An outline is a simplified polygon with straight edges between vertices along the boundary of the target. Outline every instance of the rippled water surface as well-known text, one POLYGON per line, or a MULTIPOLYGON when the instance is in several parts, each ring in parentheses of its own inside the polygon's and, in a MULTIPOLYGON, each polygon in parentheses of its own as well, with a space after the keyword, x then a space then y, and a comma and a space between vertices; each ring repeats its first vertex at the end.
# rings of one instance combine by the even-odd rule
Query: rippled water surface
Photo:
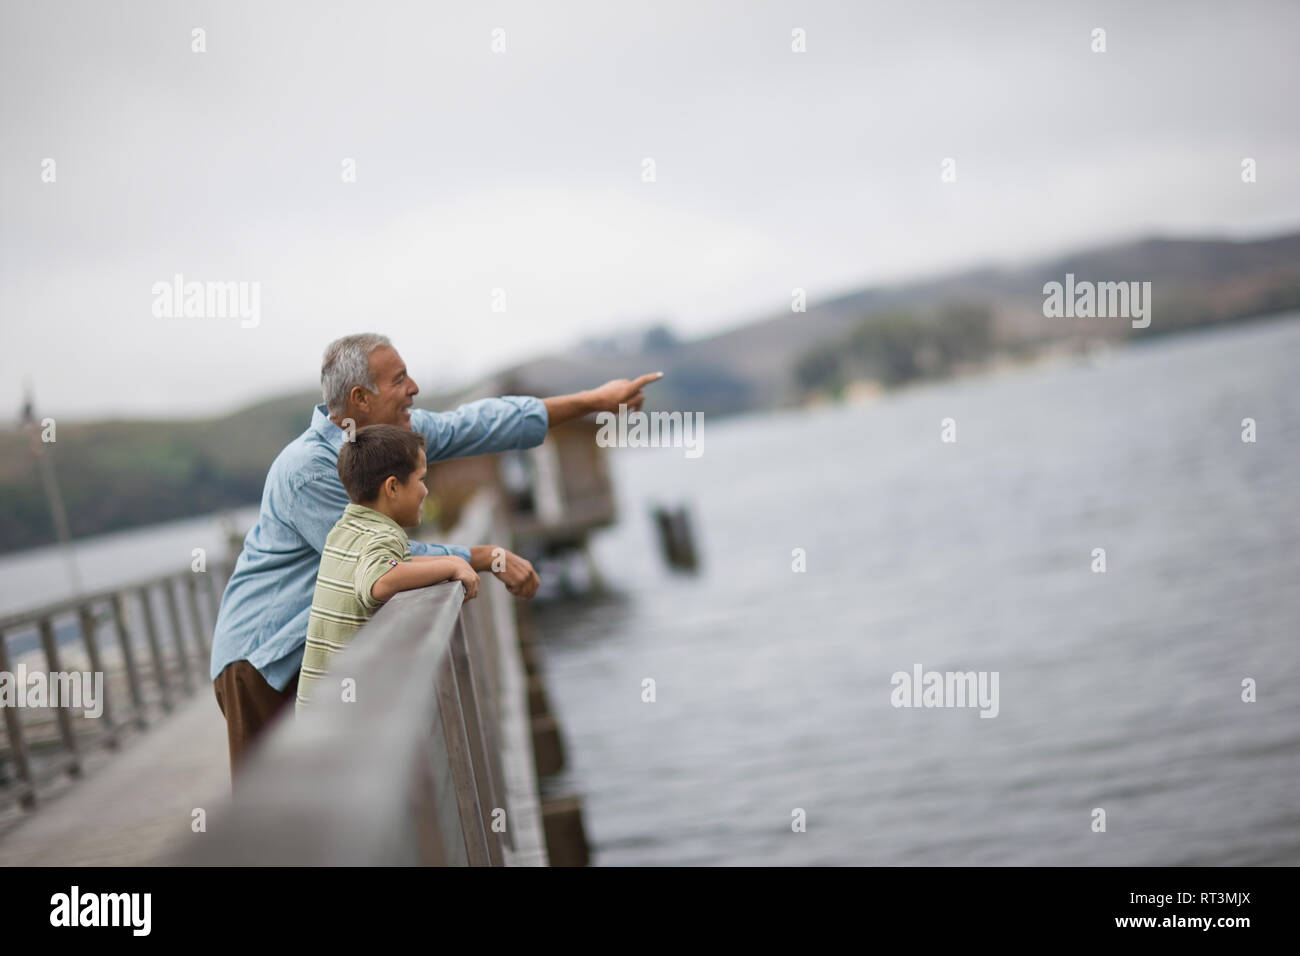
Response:
POLYGON ((596 864, 1296 864, 1300 847, 1300 319, 1293 318, 1154 341, 1079 363, 1058 364, 899 392, 874 404, 706 422, 703 457, 687 460, 680 449, 618 450, 613 454, 623 521, 595 540, 595 556, 613 592, 602 600, 549 605, 539 615, 549 691, 568 746, 569 768, 546 788, 581 793, 596 864), (999 672, 999 715, 983 720, 975 709, 893 708, 890 675, 918 664, 927 670, 999 672), (664 569, 647 511, 652 501, 690 501, 706 566, 696 577, 664 569), (943 418, 956 420, 957 443, 939 442, 943 418), (1257 421, 1258 442, 1242 443, 1242 418, 1257 421), (1258 702, 1241 701, 1243 678, 1258 681, 1258 702), (791 571, 794 548, 806 549, 807 573, 791 571), (1106 833, 1091 832, 1094 807, 1106 812, 1106 833), (807 832, 790 829, 794 809, 807 812, 807 832), (656 681, 656 702, 641 701, 644 678, 656 681), (1092 572, 1095 548, 1105 548, 1106 573, 1092 572))

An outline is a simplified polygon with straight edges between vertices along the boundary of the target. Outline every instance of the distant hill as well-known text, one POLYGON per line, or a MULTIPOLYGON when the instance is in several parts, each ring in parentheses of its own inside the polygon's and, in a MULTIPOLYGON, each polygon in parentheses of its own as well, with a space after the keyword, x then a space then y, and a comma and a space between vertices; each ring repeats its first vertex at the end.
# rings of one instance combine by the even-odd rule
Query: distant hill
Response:
POLYGON ((654 406, 718 414, 797 404, 804 397, 795 372, 798 359, 818 347, 833 347, 844 341, 863 320, 905 310, 928 312, 949 303, 985 306, 992 311, 998 343, 1012 350, 1062 339, 1122 339, 1137 333, 1124 321, 1050 320, 1043 317, 1043 285, 1073 272, 1077 281, 1151 281, 1155 312, 1152 324, 1142 335, 1159 335, 1199 325, 1238 320, 1300 307, 1300 237, 1300 233, 1256 241, 1148 239, 1061 256, 1016 269, 979 269, 941 278, 849 292, 813 304, 803 313, 779 312, 722 333, 677 344, 658 329, 651 330, 649 347, 625 347, 616 353, 590 352, 546 357, 515 366, 508 373, 542 394, 562 393, 612 378, 660 368, 670 373, 647 396, 654 406))
MULTIPOLYGON (((58 422, 56 442, 40 446, 43 453, 51 454, 74 538, 258 503, 268 466, 284 445, 307 427, 318 392, 265 401, 225 417, 206 420, 108 420, 91 423, 58 422)), ((0 550, 13 551, 54 542, 51 518, 27 435, 19 430, 0 431, 0 497, 6 506, 0 511, 0 550)))
MULTIPOLYGON (((731 330, 695 340, 678 341, 664 325, 517 365, 492 378, 518 392, 546 395, 576 391, 610 379, 661 369, 669 373, 649 394, 650 406, 721 414, 798 404, 807 397, 807 384, 798 373, 801 361, 818 350, 831 355, 852 344, 871 350, 879 339, 863 334, 876 319, 896 327, 899 314, 957 314, 945 308, 955 304, 991 312, 994 344, 1002 352, 1015 352, 1065 340, 1159 335, 1205 324, 1234 321, 1300 307, 1300 233, 1255 241, 1149 239, 1078 252, 1014 269, 979 269, 934 279, 852 291, 810 304, 806 313, 777 312, 731 330), (1152 326, 1138 333, 1125 321, 1050 320, 1042 316, 1043 283, 1062 280, 1068 271, 1079 281, 1152 281, 1154 308, 1152 326)), ((50 446, 74 536, 83 536, 259 502, 267 467, 281 448, 304 430, 320 394, 308 391, 271 399, 228 416, 201 421, 110 421, 59 424, 57 444, 50 446)), ((25 433, 0 430, 0 551, 19 550, 53 542, 52 525, 25 433)), ((424 395, 421 407, 450 407, 457 397, 424 395)))

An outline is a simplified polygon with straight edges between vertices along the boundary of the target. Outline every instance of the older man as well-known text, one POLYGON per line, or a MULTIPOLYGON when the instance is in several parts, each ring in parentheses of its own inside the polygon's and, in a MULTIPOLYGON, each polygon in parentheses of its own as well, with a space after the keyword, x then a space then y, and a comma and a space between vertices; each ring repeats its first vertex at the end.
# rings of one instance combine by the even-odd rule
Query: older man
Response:
MULTIPOLYGON (((442 414, 411 408, 418 389, 388 338, 365 333, 336 340, 325 351, 321 376, 324 404, 315 407, 310 427, 279 454, 268 471, 257 524, 249 531, 220 605, 213 641, 210 670, 218 705, 227 721, 232 777, 252 741, 295 696, 315 578, 326 536, 349 502, 336 468, 346 428, 385 423, 412 428, 424 436, 428 461, 532 447, 542 443, 548 428, 592 412, 616 411, 621 403, 638 409, 644 400, 642 387, 660 376, 656 373, 633 380, 614 380, 590 391, 546 399, 512 396, 479 400, 442 414)), ((494 545, 448 546, 412 541, 412 555, 459 555, 479 571, 492 570, 494 545)), ((493 571, 514 595, 530 598, 540 583, 530 563, 507 551, 504 570, 493 571)))

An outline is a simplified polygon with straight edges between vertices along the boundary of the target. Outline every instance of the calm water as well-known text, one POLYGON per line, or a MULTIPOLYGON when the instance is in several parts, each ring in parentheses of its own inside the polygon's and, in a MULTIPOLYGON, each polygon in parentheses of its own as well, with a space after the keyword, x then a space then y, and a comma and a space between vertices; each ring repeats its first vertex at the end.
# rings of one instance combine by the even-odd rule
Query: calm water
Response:
MULTIPOLYGON (((242 534, 256 521, 258 508, 253 506, 148 527, 77 540, 72 544, 73 558, 85 592, 103 591, 156 576, 187 570, 191 565, 193 548, 204 548, 210 561, 231 557, 223 523, 227 520, 242 534)), ((76 596, 66 559, 60 548, 53 546, 0 556, 0 614, 18 612, 76 596)))
MULTIPOLYGON (((226 536, 227 524, 244 533, 256 520, 258 510, 256 506, 77 540, 71 546, 72 571, 67 556, 57 545, 0 556, 0 615, 20 612, 69 599, 81 594, 101 592, 159 576, 187 570, 191 565, 193 548, 205 549, 209 563, 233 559, 226 536), (80 592, 74 584, 74 573, 81 580, 80 592)), ((13 663, 39 650, 39 636, 34 626, 13 629, 5 638, 13 663)), ((53 621, 57 641, 62 644, 81 644, 82 638, 76 615, 66 615, 53 621)), ((127 606, 128 624, 139 643, 144 638, 137 624, 131 623, 136 610, 127 606)))
POLYGON ((1239 329, 1186 336, 1107 354, 1090 364, 1064 364, 899 393, 875 404, 707 423, 703 457, 688 461, 679 450, 618 450, 615 462, 623 521, 595 541, 595 555, 615 594, 597 603, 552 605, 540 614, 551 703, 565 733, 571 767, 547 789, 581 793, 596 864, 1297 864, 1300 857, 1300 518, 1296 492, 1300 473, 1300 318, 1239 329), (927 670, 998 671, 1000 714, 983 720, 974 709, 895 709, 890 675, 919 663, 927 670), (647 511, 655 500, 691 502, 706 566, 697 577, 674 575, 662 567, 647 511), (940 420, 956 419, 957 443, 940 443, 940 420), (1258 421, 1258 443, 1241 442, 1241 419, 1258 421), (1241 681, 1258 680, 1258 702, 1242 703, 1241 681), (1092 549, 1106 548, 1107 573, 1092 573, 1092 549), (793 548, 807 550, 807 573, 791 571, 793 548), (657 681, 657 702, 640 700, 644 677, 657 681), (1106 810, 1107 833, 1089 829, 1096 806, 1106 810), (807 833, 791 832, 793 809, 807 812, 807 833))

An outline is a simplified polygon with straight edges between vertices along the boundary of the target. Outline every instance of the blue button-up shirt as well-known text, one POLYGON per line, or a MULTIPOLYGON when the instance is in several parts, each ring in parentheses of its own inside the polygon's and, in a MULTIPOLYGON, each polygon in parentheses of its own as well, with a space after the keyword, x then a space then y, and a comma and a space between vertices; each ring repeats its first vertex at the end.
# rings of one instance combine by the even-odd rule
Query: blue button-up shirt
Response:
MULTIPOLYGON (((257 522, 249 532, 221 602, 212 643, 210 670, 213 681, 229 663, 248 660, 276 690, 284 690, 300 669, 315 581, 326 537, 350 502, 336 468, 345 432, 330 420, 324 405, 316 405, 310 427, 279 454, 268 471, 257 522)), ((544 403, 538 398, 510 396, 478 400, 446 414, 411 408, 411 428, 425 437, 427 461, 528 448, 541 444, 550 425, 544 403)), ((411 555, 457 555, 469 561, 469 548, 411 541, 411 555)))

